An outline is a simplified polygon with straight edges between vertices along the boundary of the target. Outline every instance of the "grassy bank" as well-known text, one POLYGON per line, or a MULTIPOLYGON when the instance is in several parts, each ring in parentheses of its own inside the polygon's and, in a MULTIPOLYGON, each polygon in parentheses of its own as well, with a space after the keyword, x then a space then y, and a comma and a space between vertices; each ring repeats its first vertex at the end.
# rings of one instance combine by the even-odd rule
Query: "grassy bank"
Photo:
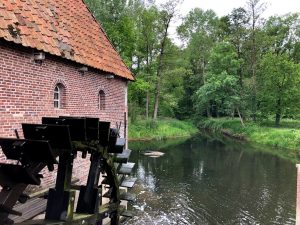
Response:
POLYGON ((209 119, 199 122, 199 127, 202 128, 222 132, 222 133, 239 139, 244 139, 256 143, 276 147, 288 149, 295 151, 300 150, 300 121, 296 120, 283 120, 280 127, 275 127, 272 122, 260 122, 262 123, 246 122, 244 127, 242 127, 239 120, 226 118, 222 118, 220 119, 209 119))
POLYGON ((181 121, 174 119, 160 119, 156 121, 148 120, 140 120, 129 124, 129 140, 139 140, 146 139, 144 140, 157 139, 165 139, 170 138, 190 136, 198 132, 198 129, 190 122, 185 121, 181 121))

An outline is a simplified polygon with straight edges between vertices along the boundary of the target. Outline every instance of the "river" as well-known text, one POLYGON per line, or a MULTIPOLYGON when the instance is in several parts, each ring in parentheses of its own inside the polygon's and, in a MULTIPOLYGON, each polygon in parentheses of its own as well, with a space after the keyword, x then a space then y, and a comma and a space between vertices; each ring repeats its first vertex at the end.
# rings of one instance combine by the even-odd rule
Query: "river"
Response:
POLYGON ((136 185, 131 191, 137 195, 137 201, 130 206, 136 212, 136 216, 126 223, 132 225, 150 225, 189 224, 213 225, 221 224, 232 225, 253 224, 257 225, 278 224, 286 225, 295 223, 296 181, 296 171, 295 164, 288 160, 284 160, 270 154, 261 152, 250 145, 205 135, 198 135, 197 137, 187 140, 178 139, 173 141, 149 142, 130 142, 130 148, 134 150, 130 161, 137 163, 133 175, 138 178, 136 185), (144 155, 145 150, 157 150, 166 154, 161 157, 153 158, 144 155))

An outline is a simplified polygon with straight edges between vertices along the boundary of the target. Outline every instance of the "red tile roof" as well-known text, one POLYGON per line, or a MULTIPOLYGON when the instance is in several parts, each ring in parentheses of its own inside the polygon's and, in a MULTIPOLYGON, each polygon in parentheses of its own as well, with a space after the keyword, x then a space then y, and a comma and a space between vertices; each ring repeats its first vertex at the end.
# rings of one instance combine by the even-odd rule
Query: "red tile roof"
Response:
POLYGON ((0 0, 0 38, 19 44, 52 54, 58 56, 107 72, 111 73, 129 80, 134 80, 133 75, 111 44, 108 38, 100 25, 95 19, 82 0, 0 0))

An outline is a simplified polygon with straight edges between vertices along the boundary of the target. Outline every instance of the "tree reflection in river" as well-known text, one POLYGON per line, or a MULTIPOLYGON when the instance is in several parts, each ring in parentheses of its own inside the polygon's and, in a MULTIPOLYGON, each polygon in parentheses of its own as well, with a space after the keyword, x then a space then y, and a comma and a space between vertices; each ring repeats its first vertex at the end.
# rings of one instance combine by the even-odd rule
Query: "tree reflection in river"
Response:
POLYGON ((170 145, 166 148, 148 149, 144 150, 158 150, 167 153, 159 158, 150 158, 142 154, 143 150, 136 150, 131 158, 136 164, 135 175, 138 179, 137 185, 133 190, 138 196, 135 208, 139 215, 127 223, 130 224, 229 224, 295 224, 295 210, 296 172, 294 164, 271 155, 255 151, 249 146, 238 143, 216 140, 202 136, 200 136, 176 145, 170 145))

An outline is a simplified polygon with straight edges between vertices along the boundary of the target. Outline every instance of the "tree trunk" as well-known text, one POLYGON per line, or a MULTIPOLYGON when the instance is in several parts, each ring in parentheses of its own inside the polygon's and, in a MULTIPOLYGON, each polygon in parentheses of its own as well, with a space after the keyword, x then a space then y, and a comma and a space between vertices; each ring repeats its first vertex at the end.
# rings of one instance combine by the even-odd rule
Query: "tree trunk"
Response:
POLYGON ((155 97, 154 108, 153 119, 155 120, 157 119, 158 111, 159 104, 160 90, 160 77, 157 77, 158 81, 156 83, 155 97))
POLYGON ((251 27, 252 31, 251 36, 252 41, 251 52, 251 61, 252 81, 252 117, 253 121, 256 121, 257 102, 256 83, 256 39, 256 24, 257 18, 256 5, 257 5, 259 1, 250 1, 251 12, 252 22, 251 27))
POLYGON ((157 69, 157 77, 155 91, 154 109, 153 115, 153 119, 156 120, 157 118, 158 113, 159 101, 161 85, 161 77, 162 63, 163 53, 164 55, 165 39, 162 43, 161 52, 160 52, 158 68, 157 69))
POLYGON ((148 121, 149 115, 149 93, 147 90, 146 97, 146 118, 148 121))
POLYGON ((215 109, 216 113, 216 117, 219 118, 220 116, 219 117, 218 105, 216 103, 215 109))
MULTIPOLYGON (((257 102, 257 98, 256 81, 256 45, 255 30, 253 30, 252 49, 251 63, 252 77, 252 85, 253 90, 252 95, 252 115, 253 121, 256 121, 257 102)), ((255 29, 254 27, 253 29, 255 29)))
POLYGON ((255 122, 256 121, 257 113, 257 83, 256 79, 257 73, 258 49, 257 32, 257 24, 261 16, 265 9, 265 4, 260 2, 262 1, 260 0, 248 0, 247 3, 250 10, 252 23, 251 26, 252 31, 251 36, 252 41, 251 52, 251 60, 252 80, 252 87, 253 91, 252 95, 252 118, 255 122))
MULTIPOLYGON (((205 60, 203 57, 201 64, 202 64, 202 72, 201 70, 202 74, 202 80, 204 86, 206 83, 205 69, 206 65, 205 60)), ((207 116, 208 118, 212 117, 211 112, 211 104, 209 100, 207 107, 206 105, 206 110, 207 116)))
POLYGON ((237 109, 238 115, 242 126, 245 127, 245 125, 242 117, 240 111, 238 107, 237 109))
MULTIPOLYGON (((239 84, 242 90, 243 86, 243 77, 242 68, 242 64, 240 64, 239 68, 237 70, 237 74, 239 78, 239 84)), ((241 60, 242 59, 241 54, 240 45, 240 41, 238 41, 237 53, 238 59, 239 60, 241 60)))
POLYGON ((276 111, 275 120, 275 125, 278 126, 280 125, 281 115, 281 110, 282 112, 281 107, 281 98, 278 98, 277 101, 276 111))
POLYGON ((169 26, 172 18, 174 14, 174 12, 172 12, 172 13, 168 15, 166 22, 165 20, 165 25, 163 37, 161 42, 160 55, 159 53, 157 72, 157 77, 155 91, 154 110, 153 115, 153 119, 155 120, 157 119, 159 104, 159 100, 161 88, 161 76, 163 65, 163 58, 165 49, 166 41, 167 39, 169 26))
POLYGON ((281 114, 280 113, 276 113, 275 125, 278 127, 280 124, 281 114))
POLYGON ((210 118, 211 117, 210 106, 209 104, 206 108, 207 113, 207 117, 210 118))

